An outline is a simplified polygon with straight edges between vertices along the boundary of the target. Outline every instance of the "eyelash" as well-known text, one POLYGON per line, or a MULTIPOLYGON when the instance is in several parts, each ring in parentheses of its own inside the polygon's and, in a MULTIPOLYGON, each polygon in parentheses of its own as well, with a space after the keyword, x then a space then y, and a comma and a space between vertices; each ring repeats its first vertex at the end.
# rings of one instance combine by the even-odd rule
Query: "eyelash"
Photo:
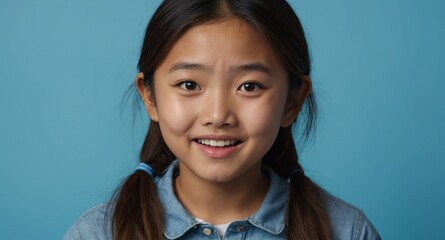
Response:
POLYGON ((265 87, 260 84, 255 82, 246 82, 242 84, 238 87, 239 88, 236 90, 240 90, 246 92, 254 92, 259 90, 264 89, 264 88, 265 87), (245 85, 253 85, 254 87, 254 89, 249 91, 244 88, 248 87, 245 85), (245 90, 242 90, 243 87, 245 90))
POLYGON ((176 85, 179 87, 184 90, 188 91, 201 90, 201 87, 195 82, 191 80, 185 80, 180 82, 176 85), (194 89, 191 89, 187 88, 187 84, 192 84, 193 88, 194 89))

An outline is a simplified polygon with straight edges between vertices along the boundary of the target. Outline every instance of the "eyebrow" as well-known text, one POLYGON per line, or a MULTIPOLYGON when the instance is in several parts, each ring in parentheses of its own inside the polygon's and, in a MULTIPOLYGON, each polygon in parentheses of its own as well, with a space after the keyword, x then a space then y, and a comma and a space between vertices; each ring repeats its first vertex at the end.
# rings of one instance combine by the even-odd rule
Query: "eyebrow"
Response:
POLYGON ((175 64, 169 69, 169 73, 180 70, 190 70, 205 71, 209 71, 211 70, 207 67, 203 65, 194 63, 182 62, 180 62, 175 64))
MULTIPOLYGON (((254 63, 244 64, 236 66, 232 66, 229 68, 231 72, 243 72, 258 71, 264 73, 268 75, 272 75, 272 71, 269 67, 264 64, 258 62, 254 63)), ((175 64, 169 69, 169 73, 180 70, 190 70, 201 71, 210 72, 212 71, 210 67, 201 64, 186 62, 180 62, 175 64)))
POLYGON ((243 72, 258 71, 264 73, 268 75, 272 75, 272 70, 267 66, 261 63, 252 63, 248 64, 245 64, 237 66, 232 67, 229 69, 233 72, 243 72))

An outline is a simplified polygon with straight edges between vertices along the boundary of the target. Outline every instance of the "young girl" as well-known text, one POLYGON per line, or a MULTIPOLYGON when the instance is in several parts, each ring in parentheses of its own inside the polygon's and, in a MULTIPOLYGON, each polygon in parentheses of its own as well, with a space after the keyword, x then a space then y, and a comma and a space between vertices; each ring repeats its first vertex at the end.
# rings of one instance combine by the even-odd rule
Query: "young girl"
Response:
POLYGON ((308 136, 315 119, 315 105, 310 76, 310 59, 307 44, 301 24, 286 0, 165 0, 159 7, 148 25, 138 65, 140 73, 136 76, 136 86, 151 120, 148 132, 140 154, 140 164, 126 180, 109 203, 94 208, 83 215, 66 234, 65 239, 296 239, 380 239, 379 235, 361 211, 327 193, 308 178, 300 166, 292 134, 292 125, 305 123, 306 129, 302 136, 308 136), (303 108, 305 113, 296 121, 303 108))

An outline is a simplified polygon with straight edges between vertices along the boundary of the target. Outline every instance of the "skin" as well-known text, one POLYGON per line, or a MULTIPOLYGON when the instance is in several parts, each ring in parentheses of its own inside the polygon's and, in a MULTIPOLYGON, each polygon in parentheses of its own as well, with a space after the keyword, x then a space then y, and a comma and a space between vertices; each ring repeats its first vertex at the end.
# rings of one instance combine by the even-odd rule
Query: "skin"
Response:
POLYGON ((250 26, 236 18, 224 21, 196 26, 187 31, 174 45, 164 60, 155 71, 154 80, 154 89, 147 89, 142 82, 143 76, 141 72, 137 77, 136 82, 148 113, 153 121, 158 122, 165 142, 179 160, 180 175, 175 179, 175 192, 178 198, 191 215, 214 224, 221 224, 250 216, 259 208, 268 190, 269 180, 261 171, 261 159, 272 145, 280 128, 291 125, 301 108, 304 98, 310 93, 310 79, 306 78, 301 89, 288 95, 288 86, 287 71, 275 53, 250 26), (197 139, 211 139, 236 141, 236 146, 224 147, 211 147, 198 143, 197 139))

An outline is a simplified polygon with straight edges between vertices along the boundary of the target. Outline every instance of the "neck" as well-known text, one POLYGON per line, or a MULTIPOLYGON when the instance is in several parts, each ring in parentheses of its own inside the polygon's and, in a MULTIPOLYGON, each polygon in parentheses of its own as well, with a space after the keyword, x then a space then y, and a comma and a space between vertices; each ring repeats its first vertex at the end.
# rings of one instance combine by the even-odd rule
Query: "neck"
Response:
POLYGON ((182 171, 179 176, 175 179, 174 185, 175 193, 177 197, 184 207, 193 217, 201 219, 212 224, 224 224, 232 221, 245 219, 250 216, 258 210, 267 193, 269 186, 269 182, 268 177, 261 172, 261 164, 258 168, 235 179, 227 182, 210 182, 188 173, 187 171, 182 171))

